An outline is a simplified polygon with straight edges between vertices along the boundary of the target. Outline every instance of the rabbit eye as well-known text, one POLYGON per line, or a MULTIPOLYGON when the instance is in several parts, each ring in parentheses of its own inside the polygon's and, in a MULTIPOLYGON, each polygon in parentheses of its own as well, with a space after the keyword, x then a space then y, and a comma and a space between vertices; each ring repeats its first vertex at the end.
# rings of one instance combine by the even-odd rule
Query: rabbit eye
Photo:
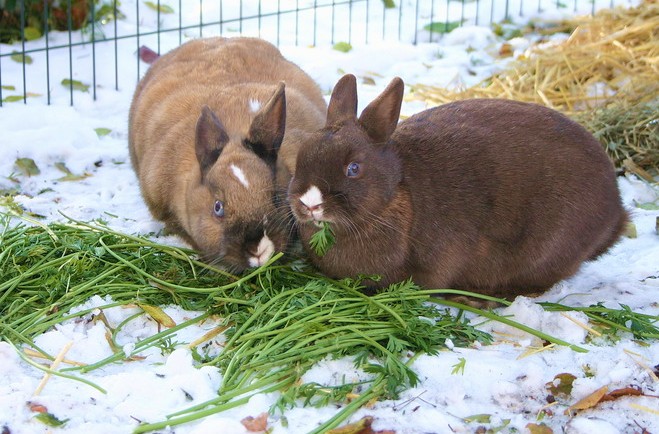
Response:
POLYGON ((356 162, 352 162, 347 165, 346 172, 346 176, 349 177, 355 177, 359 175, 360 171, 360 164, 356 162))
POLYGON ((224 217, 225 213, 224 207, 224 203, 220 200, 216 200, 214 204, 214 207, 213 211, 215 216, 220 218, 224 217))

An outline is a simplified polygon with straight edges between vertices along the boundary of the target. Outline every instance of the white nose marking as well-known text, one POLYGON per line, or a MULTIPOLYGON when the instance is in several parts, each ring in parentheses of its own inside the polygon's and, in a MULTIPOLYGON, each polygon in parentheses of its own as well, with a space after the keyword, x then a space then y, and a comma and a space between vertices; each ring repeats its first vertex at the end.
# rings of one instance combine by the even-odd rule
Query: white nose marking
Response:
POLYGON ((258 112, 261 108, 261 102, 255 99, 250 99, 249 102, 249 107, 251 112, 254 113, 258 112))
POLYGON ((308 208, 311 209, 315 208, 319 206, 323 203, 323 197, 321 192, 314 184, 300 197, 300 201, 308 208))
POLYGON ((242 169, 235 165, 236 164, 231 164, 230 167, 232 171, 233 174, 237 179, 245 188, 249 188, 249 183, 245 174, 242 169))
POLYGON ((264 234, 257 247, 255 255, 249 258, 248 262, 251 267, 255 267, 260 266, 266 263, 269 258, 273 255, 274 251, 274 243, 270 240, 268 236, 264 234))

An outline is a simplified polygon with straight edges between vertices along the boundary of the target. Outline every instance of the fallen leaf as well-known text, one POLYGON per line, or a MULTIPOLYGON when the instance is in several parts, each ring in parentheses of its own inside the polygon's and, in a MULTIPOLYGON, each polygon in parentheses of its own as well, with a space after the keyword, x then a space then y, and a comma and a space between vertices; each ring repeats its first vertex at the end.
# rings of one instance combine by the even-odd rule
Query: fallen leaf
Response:
POLYGON ((573 386, 573 383, 576 378, 573 374, 567 373, 562 373, 556 375, 552 381, 546 383, 546 387, 549 392, 554 396, 563 397, 567 397, 571 395, 573 386))
POLYGON ((341 52, 346 53, 352 50, 352 46, 350 43, 346 42, 336 42, 338 43, 334 44, 333 49, 341 52))
POLYGON ((577 402, 565 410, 564 414, 571 416, 575 411, 584 410, 592 408, 597 405, 608 392, 608 386, 603 386, 577 402))
POLYGON ((71 88, 74 90, 76 90, 84 92, 88 92, 90 86, 78 80, 64 79, 61 82, 62 85, 66 87, 71 88))
POLYGON ((92 175, 86 173, 79 175, 74 175, 63 162, 56 162, 54 166, 66 175, 58 179, 58 181, 76 181, 84 179, 92 175))
POLYGON ((29 55, 25 55, 17 52, 15 52, 11 54, 10 58, 16 62, 19 63, 28 64, 26 65, 32 64, 33 60, 29 55))
POLYGON ((166 14, 174 13, 174 9, 170 6, 167 5, 157 4, 151 1, 145 1, 144 4, 151 9, 158 12, 166 14))
POLYGON ((29 409, 34 412, 41 413, 47 413, 48 411, 47 407, 41 404, 35 403, 28 401, 27 404, 29 409))
POLYGON ((612 401, 625 396, 643 396, 643 393, 639 390, 635 388, 631 387, 624 387, 626 388, 617 389, 610 392, 603 396, 600 402, 608 401, 612 401))
POLYGON ((489 414, 475 414, 477 415, 468 416, 463 418, 464 421, 468 423, 474 423, 472 422, 483 423, 490 423, 491 421, 491 415, 489 414))
POLYGON ((268 413, 264 412, 256 417, 248 416, 241 420, 241 424, 250 432, 260 432, 266 430, 267 426, 268 413))
POLYGON ((64 425, 69 419, 61 420, 57 418, 57 417, 50 413, 40 413, 35 416, 35 418, 44 424, 53 427, 59 427, 64 425))
POLYGON ((509 57, 513 55, 514 54, 514 50, 511 44, 509 43, 503 43, 500 48, 499 51, 499 57, 509 57))
POLYGON ((32 158, 18 158, 15 162, 16 167, 19 169, 22 174, 28 176, 32 176, 40 174, 40 170, 32 158))
POLYGON ((529 430, 530 434, 553 434, 553 430, 547 426, 543 424, 539 424, 529 423, 525 426, 529 430))
POLYGON ((157 322, 163 326, 169 328, 176 326, 176 324, 172 318, 164 312, 161 308, 154 306, 146 304, 140 303, 136 304, 157 322))
POLYGON ((144 45, 140 47, 138 51, 139 57, 142 61, 148 64, 152 64, 159 56, 157 53, 148 47, 144 45))
POLYGON ((397 434, 392 430, 386 430, 374 431, 371 427, 374 418, 370 416, 366 416, 361 419, 357 422, 338 428, 328 431, 327 434, 397 434))
POLYGON ((95 128, 94 130, 99 138, 102 137, 109 135, 112 131, 112 130, 108 128, 98 127, 100 128, 95 128))

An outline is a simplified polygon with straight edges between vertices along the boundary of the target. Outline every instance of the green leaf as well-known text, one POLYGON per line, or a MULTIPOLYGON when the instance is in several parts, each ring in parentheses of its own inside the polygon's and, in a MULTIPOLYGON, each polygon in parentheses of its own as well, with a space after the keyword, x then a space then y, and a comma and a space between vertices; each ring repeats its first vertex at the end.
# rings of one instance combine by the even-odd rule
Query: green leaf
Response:
POLYGON ((11 95, 2 99, 2 101, 3 103, 14 102, 22 101, 24 99, 22 95, 11 95))
POLYGON ((453 365, 452 366, 453 370, 452 368, 451 374, 454 375, 459 374, 464 376, 464 372, 466 364, 466 359, 462 357, 458 358, 459 362, 453 365))
POLYGON ((635 203, 636 207, 644 210, 653 211, 659 210, 659 204, 658 204, 654 202, 647 202, 645 203, 635 203))
POLYGON ((107 128, 100 127, 94 129, 98 137, 103 137, 109 135, 112 131, 111 129, 107 128))
POLYGON ((424 30, 426 30, 432 33, 437 33, 441 34, 448 33, 457 28, 460 27, 461 23, 460 21, 454 21, 452 22, 432 22, 424 26, 424 30))
POLYGON ((36 419, 46 425, 53 427, 59 427, 64 425, 69 419, 61 420, 56 417, 50 413, 46 412, 44 413, 40 413, 35 416, 35 420, 36 419))
POLYGON ((62 85, 66 87, 71 87, 75 90, 78 90, 84 92, 88 92, 90 86, 83 83, 81 81, 68 79, 63 79, 61 82, 62 85))
POLYGON ((316 254, 321 257, 325 255, 328 250, 334 245, 335 241, 335 237, 333 232, 328 222, 321 222, 321 226, 319 230, 313 235, 309 241, 309 244, 316 254))
POLYGON ((18 63, 31 64, 32 64, 33 60, 29 55, 25 55, 17 52, 15 52, 11 54, 10 58, 13 60, 18 63))
POLYGON ((32 176, 40 174, 40 170, 32 158, 18 158, 15 162, 16 166, 23 175, 28 176, 32 176))
POLYGON ((167 5, 159 5, 151 1, 145 1, 144 4, 151 9, 157 12, 163 13, 167 14, 174 13, 174 9, 167 5))
POLYGON ((568 373, 562 373, 556 375, 553 381, 547 383, 546 387, 553 396, 566 398, 570 396, 573 388, 573 383, 576 379, 575 375, 568 373))
POLYGON ((66 175, 58 179, 58 181, 78 181, 86 178, 90 176, 90 175, 86 173, 82 175, 74 175, 63 162, 56 162, 54 166, 66 175))
POLYGON ((3 85, 0 87, 4 90, 9 90, 13 91, 15 90, 15 86, 11 85, 3 85))
POLYGON ((383 0, 384 6, 384 7, 389 9, 391 8, 395 8, 396 6, 394 0, 383 0))
POLYGON ((25 40, 29 41, 39 39, 42 35, 41 31, 37 28, 33 27, 25 27, 24 32, 24 36, 25 40))
POLYGON ((491 415, 489 414, 475 414, 477 415, 468 416, 462 419, 466 422, 469 423, 475 422, 478 423, 484 423, 489 424, 491 421, 491 415))
POLYGON ((334 44, 333 49, 342 52, 346 53, 352 50, 352 48, 353 48, 351 44, 347 42, 336 42, 338 43, 334 44))

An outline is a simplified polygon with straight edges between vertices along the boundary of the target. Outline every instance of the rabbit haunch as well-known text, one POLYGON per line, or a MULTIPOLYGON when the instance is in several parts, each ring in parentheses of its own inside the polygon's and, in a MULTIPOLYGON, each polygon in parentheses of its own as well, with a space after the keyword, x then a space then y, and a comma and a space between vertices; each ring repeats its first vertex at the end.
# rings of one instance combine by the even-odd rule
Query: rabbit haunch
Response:
POLYGON ((314 139, 301 147, 295 173, 289 188, 289 199, 305 247, 321 220, 331 223, 336 244, 320 258, 307 248, 314 265, 333 278, 381 275, 382 280, 370 284, 381 287, 409 278, 426 288, 455 288, 504 297, 536 293, 575 273, 583 261, 595 259, 617 241, 628 218, 622 205, 612 165, 598 141, 582 127, 556 111, 537 105, 496 99, 459 101, 423 111, 398 124, 404 83, 398 78, 356 118, 357 100, 355 78, 347 74, 337 84, 331 96, 325 128, 318 131, 314 139))
POLYGON ((276 252, 286 250, 290 228, 288 213, 278 205, 292 173, 299 144, 312 132, 322 127, 325 119, 326 103, 316 83, 296 65, 286 60, 273 45, 257 38, 209 38, 191 41, 156 59, 137 86, 131 107, 129 125, 129 146, 132 164, 138 176, 143 197, 153 215, 166 223, 168 229, 184 238, 209 262, 220 262, 236 270, 262 265, 276 252))

